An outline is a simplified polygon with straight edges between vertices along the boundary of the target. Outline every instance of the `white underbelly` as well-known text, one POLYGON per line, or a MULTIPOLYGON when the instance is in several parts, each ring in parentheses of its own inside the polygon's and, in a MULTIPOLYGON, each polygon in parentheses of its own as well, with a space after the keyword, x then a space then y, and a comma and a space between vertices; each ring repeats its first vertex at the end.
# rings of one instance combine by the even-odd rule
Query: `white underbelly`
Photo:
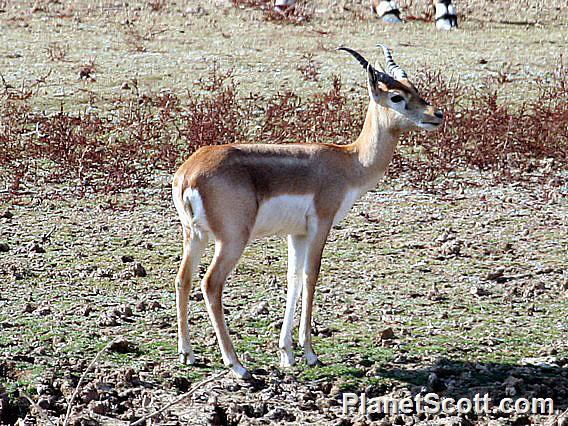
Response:
POLYGON ((307 226, 308 216, 314 213, 314 199, 313 195, 281 195, 266 200, 260 205, 252 234, 252 238, 259 238, 272 235, 303 235, 307 233, 307 226))

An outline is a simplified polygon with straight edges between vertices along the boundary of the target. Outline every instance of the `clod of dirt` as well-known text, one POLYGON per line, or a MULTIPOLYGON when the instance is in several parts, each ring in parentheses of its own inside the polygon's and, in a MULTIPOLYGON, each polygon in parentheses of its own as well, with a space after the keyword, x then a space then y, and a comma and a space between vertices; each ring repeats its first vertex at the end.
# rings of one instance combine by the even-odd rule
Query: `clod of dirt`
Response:
POLYGON ((450 241, 446 241, 441 247, 440 250, 442 254, 449 256, 449 255, 458 256, 460 255, 461 249, 463 244, 461 241, 457 240, 448 240, 450 241))
POLYGON ((380 332, 379 339, 382 340, 391 340, 395 337, 393 329, 390 327, 388 327, 380 332))
POLYGON ((51 310, 50 307, 44 307, 39 309, 34 312, 34 315, 41 317, 51 314, 51 310))
POLYGON ((260 315, 267 315, 269 311, 268 307, 268 303, 267 301, 263 301, 259 303, 253 311, 253 314, 260 315))
POLYGON ((505 393, 509 396, 513 396, 517 394, 524 381, 522 378, 518 378, 513 376, 509 376, 503 383, 505 387, 505 393))
POLYGON ((470 290, 470 294, 481 297, 482 296, 486 296, 490 294, 489 291, 481 287, 477 286, 472 286, 470 290))
POLYGON ((109 348, 109 351, 121 353, 134 353, 139 351, 138 346, 134 343, 122 338, 119 338, 119 339, 112 343, 109 348))
POLYGON ((129 263, 134 262, 134 257, 130 255, 122 255, 121 257, 121 261, 124 263, 129 263))
POLYGON ((147 275, 146 269, 140 264, 141 263, 136 262, 133 267, 133 272, 136 277, 146 277, 147 275))
POLYGON ((153 311, 163 309, 162 305, 157 301, 154 300, 154 301, 149 302, 147 309, 153 311))
POLYGON ((10 249, 9 245, 6 243, 0 243, 0 252, 4 252, 4 253, 9 251, 10 249))
POLYGON ((26 303, 26 304, 23 310, 24 313, 31 313, 36 310, 37 307, 33 305, 30 303, 26 303))
POLYGON ((41 253, 45 253, 45 249, 38 243, 36 242, 31 242, 26 246, 26 250, 29 252, 41 253))
POLYGON ((88 406, 89 410, 96 414, 103 415, 104 415, 108 412, 108 408, 106 404, 102 401, 94 401, 94 400, 90 402, 88 406))
POLYGON ((124 305, 120 307, 120 312, 121 316, 128 318, 133 316, 133 312, 132 308, 128 305, 124 305))
POLYGON ((12 219, 14 216, 14 214, 9 210, 4 210, 0 217, 7 219, 12 219))
POLYGON ((428 378, 428 384, 429 388, 433 390, 435 392, 439 392, 445 389, 446 387, 442 380, 439 379, 436 373, 431 373, 428 378))
POLYGON ((487 274, 487 280, 495 281, 502 277, 503 277, 505 271, 504 268, 500 267, 492 271, 487 274))
POLYGON ((181 392, 187 392, 189 389, 191 385, 191 381, 189 381, 186 377, 180 376, 176 377, 174 377, 173 382, 173 386, 181 392))

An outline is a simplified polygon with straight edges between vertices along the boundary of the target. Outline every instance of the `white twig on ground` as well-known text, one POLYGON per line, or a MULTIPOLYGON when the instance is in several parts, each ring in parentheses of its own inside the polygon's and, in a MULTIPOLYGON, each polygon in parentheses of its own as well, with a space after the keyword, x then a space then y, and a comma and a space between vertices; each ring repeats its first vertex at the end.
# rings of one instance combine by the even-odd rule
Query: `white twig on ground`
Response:
POLYGON ((568 414, 568 409, 564 410, 566 411, 560 412, 550 421, 550 422, 545 425, 548 426, 553 426, 555 425, 557 420, 564 416, 566 414, 568 414))
POLYGON ((139 426, 145 424, 147 420, 152 418, 163 412, 169 408, 179 403, 190 396, 198 389, 204 385, 221 377, 225 375, 228 370, 225 370, 204 380, 200 382, 195 385, 185 393, 170 403, 163 407, 148 415, 146 415, 132 423, 130 426, 139 426))
POLYGON ((118 337, 113 339, 99 351, 83 373, 79 380, 79 381, 68 403, 68 406, 65 418, 62 426, 67 426, 72 409, 73 405, 72 405, 76 397, 87 374, 98 360, 103 353, 116 341, 118 337))

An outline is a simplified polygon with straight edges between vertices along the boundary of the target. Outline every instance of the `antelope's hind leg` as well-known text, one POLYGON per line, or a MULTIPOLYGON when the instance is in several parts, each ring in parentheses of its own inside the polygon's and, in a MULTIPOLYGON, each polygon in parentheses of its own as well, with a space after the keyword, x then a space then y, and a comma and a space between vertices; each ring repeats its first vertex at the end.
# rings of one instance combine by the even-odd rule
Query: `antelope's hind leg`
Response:
POLYGON ((215 245, 215 255, 201 283, 201 287, 203 292, 208 313, 216 334, 222 355, 224 364, 229 367, 236 376, 243 379, 251 379, 251 374, 242 365, 238 359, 226 324, 222 299, 223 289, 226 279, 235 267, 243 252, 248 238, 244 238, 231 241, 216 240, 215 245))
POLYGON ((178 350, 180 362, 184 364, 194 364, 195 358, 190 341, 188 314, 188 308, 189 294, 191 290, 191 283, 195 275, 200 262, 201 256, 207 244, 207 236, 199 236, 184 226, 183 229, 183 255, 176 279, 176 303, 178 327, 178 350))

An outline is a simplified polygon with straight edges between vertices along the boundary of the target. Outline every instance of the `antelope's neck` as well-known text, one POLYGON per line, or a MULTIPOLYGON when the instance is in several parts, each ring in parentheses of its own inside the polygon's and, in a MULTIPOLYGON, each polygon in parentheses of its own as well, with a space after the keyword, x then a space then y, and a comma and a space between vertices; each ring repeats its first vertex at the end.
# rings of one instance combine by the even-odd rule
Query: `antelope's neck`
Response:
POLYGON ((378 180, 385 173, 394 153, 401 131, 399 127, 394 123, 395 118, 392 112, 370 101, 365 121, 361 132, 358 138, 352 145, 353 152, 362 168, 363 173, 370 179, 378 180))

